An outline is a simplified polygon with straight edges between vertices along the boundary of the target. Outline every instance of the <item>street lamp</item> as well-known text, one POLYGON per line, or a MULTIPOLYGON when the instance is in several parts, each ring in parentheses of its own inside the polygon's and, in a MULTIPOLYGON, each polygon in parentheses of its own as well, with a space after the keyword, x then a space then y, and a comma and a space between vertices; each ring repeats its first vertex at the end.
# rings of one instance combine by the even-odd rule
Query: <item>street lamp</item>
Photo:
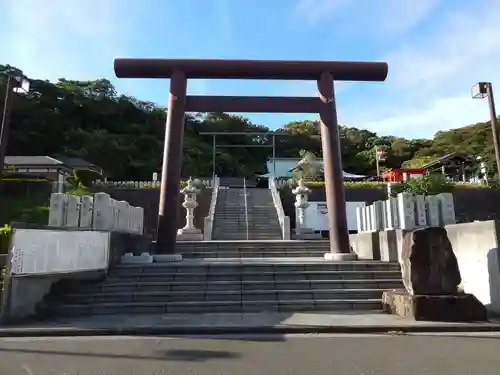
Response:
POLYGON ((12 92, 21 94, 28 93, 30 84, 29 80, 25 77, 21 71, 17 70, 9 70, 1 73, 7 76, 7 80, 6 87, 3 110, 2 119, 0 129, 0 185, 2 179, 4 168, 4 161, 7 148, 10 121, 13 102, 12 98, 13 98, 12 92))
POLYGON ((489 105, 491 126, 492 130, 494 146, 496 163, 497 167, 497 177, 500 182, 500 142, 497 124, 495 105, 494 99, 493 88, 491 82, 479 82, 472 87, 471 92, 473 99, 482 99, 487 97, 489 105))

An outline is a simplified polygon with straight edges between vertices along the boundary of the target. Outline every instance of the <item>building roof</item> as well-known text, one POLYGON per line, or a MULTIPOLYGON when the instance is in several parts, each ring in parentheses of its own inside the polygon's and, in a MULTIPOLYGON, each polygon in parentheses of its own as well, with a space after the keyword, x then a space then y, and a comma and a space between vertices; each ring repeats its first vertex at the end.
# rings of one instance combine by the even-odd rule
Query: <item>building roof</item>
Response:
POLYGON ((465 154, 457 152, 453 152, 448 154, 447 154, 433 161, 426 164, 421 167, 422 169, 426 169, 438 167, 452 160, 457 160, 460 162, 467 164, 472 163, 474 162, 472 158, 465 154))
POLYGON ((90 167, 96 168, 97 166, 85 160, 80 158, 59 156, 56 158, 64 164, 65 165, 74 168, 92 168, 90 167))
MULTIPOLYGON (((274 176, 278 178, 283 177, 292 177, 293 170, 297 167, 297 164, 303 159, 299 158, 276 158, 274 164, 273 159, 267 160, 267 167, 268 173, 260 176, 265 177, 274 176), (274 165, 276 169, 274 174, 274 165)), ((350 173, 344 171, 344 178, 355 179, 359 179, 369 177, 350 173)), ((316 159, 320 165, 321 170, 323 170, 323 159, 316 159)))
POLYGON ((5 156, 4 161, 5 165, 12 166, 50 166, 66 168, 73 169, 87 169, 95 171, 101 174, 103 173, 102 168, 99 167, 83 159, 79 158, 60 156, 55 157, 45 156, 5 156))
POLYGON ((63 165, 63 162, 54 158, 47 156, 5 156, 4 161, 6 165, 24 166, 29 165, 44 165, 42 166, 51 165, 63 165))

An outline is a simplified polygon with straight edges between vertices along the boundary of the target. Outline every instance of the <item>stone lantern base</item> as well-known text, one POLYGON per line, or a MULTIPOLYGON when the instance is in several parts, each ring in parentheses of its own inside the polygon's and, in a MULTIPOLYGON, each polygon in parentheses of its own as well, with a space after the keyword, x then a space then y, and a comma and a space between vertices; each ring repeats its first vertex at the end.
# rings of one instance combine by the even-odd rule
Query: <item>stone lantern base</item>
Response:
POLYGON ((200 229, 196 228, 182 228, 178 230, 177 235, 177 241, 202 241, 203 239, 203 235, 200 229))

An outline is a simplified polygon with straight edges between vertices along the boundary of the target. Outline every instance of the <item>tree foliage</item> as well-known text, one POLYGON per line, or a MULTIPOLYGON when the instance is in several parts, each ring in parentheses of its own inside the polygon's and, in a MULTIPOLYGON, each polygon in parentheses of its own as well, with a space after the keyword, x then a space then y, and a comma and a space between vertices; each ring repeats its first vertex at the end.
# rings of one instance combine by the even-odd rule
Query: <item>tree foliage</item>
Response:
POLYGON ((400 188, 397 192, 401 191, 404 192, 408 192, 417 195, 433 195, 448 192, 452 192, 455 186, 454 184, 446 180, 441 174, 437 173, 425 174, 422 178, 412 179, 400 184, 400 188))
MULTIPOLYGON (((133 97, 119 94, 108 80, 80 81, 61 79, 55 83, 32 78, 30 96, 15 95, 13 108, 8 155, 63 155, 83 158, 103 168, 109 177, 118 180, 150 180, 153 173, 161 170, 166 109, 149 102, 141 101, 133 97)), ((344 170, 358 174, 375 174, 376 168, 374 146, 383 147, 386 152, 386 159, 381 168, 394 168, 404 166, 417 166, 450 152, 459 151, 474 157, 481 156, 486 163, 491 174, 496 173, 490 123, 479 123, 452 130, 437 133, 433 139, 410 140, 391 136, 380 136, 371 131, 347 126, 340 127, 341 150, 344 170)), ((204 114, 186 115, 183 148, 183 176, 203 177, 212 175, 212 138, 199 132, 265 132, 270 129, 262 125, 254 124, 244 118, 224 113, 208 113, 204 114)), ((241 176, 266 173, 266 160, 271 157, 272 149, 255 147, 239 148, 221 146, 216 149, 216 173, 220 176, 241 176)), ((301 149, 321 158, 321 143, 317 121, 302 121, 285 124, 275 131, 284 135, 276 137, 276 157, 298 157, 301 149)), ((266 136, 217 136, 217 144, 234 145, 271 144, 272 140, 266 136)), ((0 104, 5 91, 5 79, 0 74, 0 104)), ((0 65, 0 72, 11 67, 0 65)))

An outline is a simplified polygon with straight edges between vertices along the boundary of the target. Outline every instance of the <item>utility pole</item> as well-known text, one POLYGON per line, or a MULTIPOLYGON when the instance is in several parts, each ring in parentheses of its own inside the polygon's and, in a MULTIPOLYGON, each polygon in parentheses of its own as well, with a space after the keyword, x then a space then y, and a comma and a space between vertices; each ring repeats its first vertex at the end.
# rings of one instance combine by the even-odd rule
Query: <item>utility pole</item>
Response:
POLYGON ((497 178, 500 183, 500 141, 496 113, 494 97, 492 82, 479 82, 472 87, 472 96, 474 99, 479 98, 481 99, 487 97, 489 106, 490 118, 492 133, 494 148, 496 162, 497 172, 497 178))
POLYGON ((6 89, 5 93, 3 111, 2 116, 2 120, 0 126, 0 187, 3 175, 4 169, 4 161, 6 153, 8 141, 8 137, 10 122, 12 106, 12 93, 15 86, 15 79, 12 75, 8 74, 7 75, 6 89))

